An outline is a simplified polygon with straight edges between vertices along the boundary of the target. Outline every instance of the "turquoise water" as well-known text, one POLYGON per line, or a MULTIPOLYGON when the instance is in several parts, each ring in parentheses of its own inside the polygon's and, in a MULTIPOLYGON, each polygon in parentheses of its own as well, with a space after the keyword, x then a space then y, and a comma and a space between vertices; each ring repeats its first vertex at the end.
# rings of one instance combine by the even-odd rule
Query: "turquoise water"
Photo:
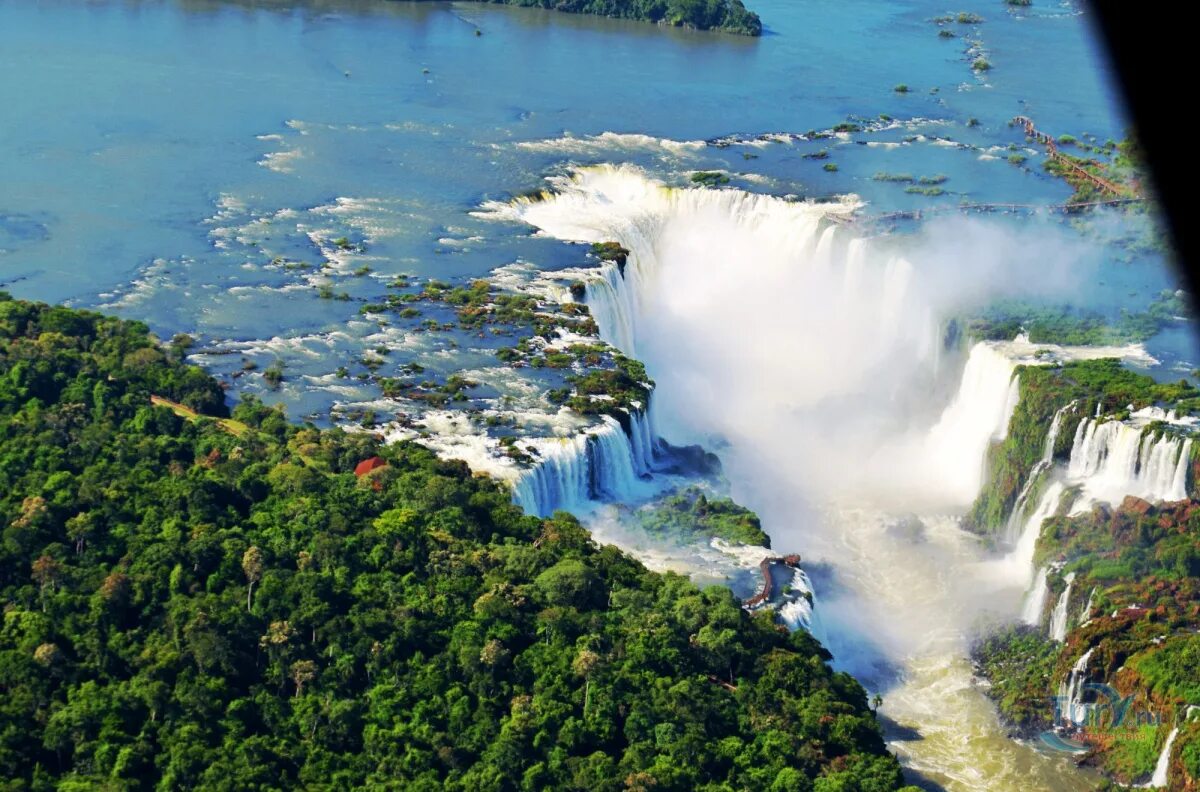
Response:
MULTIPOLYGON (((931 2, 757 0, 767 30, 761 40, 658 28, 649 25, 469 3, 345 2, 280 3, 156 2, 0 2, 0 286, 14 295, 112 311, 145 321, 163 337, 186 331, 199 340, 195 357, 233 387, 287 404, 289 414, 328 423, 334 405, 381 404, 375 384, 332 376, 378 346, 394 350, 381 374, 415 359, 439 375, 466 370, 517 400, 536 376, 512 381, 486 349, 461 333, 421 334, 359 315, 362 303, 379 300, 396 274, 452 280, 483 276, 518 261, 549 271, 582 264, 581 249, 471 214, 483 204, 544 187, 545 179, 591 163, 634 164, 665 184, 684 184, 696 170, 724 170, 735 188, 803 199, 858 194, 867 216, 995 202, 1042 206, 1064 202, 1071 189, 1042 173, 1041 153, 1006 123, 1016 114, 1030 115, 1047 132, 1119 139, 1125 128, 1108 67, 1075 3, 1042 3, 1017 11, 992 1, 949 7, 931 2), (878 172, 947 177, 940 197, 921 196, 871 177, 878 172), (963 11, 985 16, 983 24, 946 24, 955 37, 940 39, 932 17, 963 11), (272 391, 259 373, 276 359, 284 363, 285 384, 272 391), (839 137, 811 137, 849 119, 863 128, 839 137), (362 253, 335 250, 339 237, 364 245, 362 253), (1010 145, 1029 157, 1023 167, 1006 162, 1010 145), (321 282, 351 299, 320 299, 321 282), (994 68, 977 75, 969 64, 984 56, 994 68)), ((1103 213, 1081 220, 1023 212, 981 216, 985 229, 1038 243, 1014 248, 1013 272, 1036 270, 1042 255, 1059 263, 1043 277, 1005 284, 1005 292, 1114 311, 1142 309, 1159 290, 1179 285, 1163 255, 1119 243, 1142 228, 1142 219, 1103 213)), ((1200 363, 1192 328, 1180 327, 1150 342, 1154 375, 1174 380, 1200 363)), ((1006 751, 987 705, 978 697, 961 710, 984 732, 971 750, 1006 751)), ((915 240, 961 232, 936 221, 861 226, 915 240)), ((1025 756, 1007 764, 1037 766, 1031 788, 1064 788, 1050 770, 1025 756)), ((986 251, 953 248, 965 268, 986 251)), ((961 751, 948 737, 947 757, 961 751)))
MULTIPOLYGON (((1024 112, 1048 130, 1117 138, 1123 129, 1106 64, 1072 3, 1015 12, 980 3, 967 8, 870 2, 760 3, 768 34, 757 40, 658 28, 642 24, 464 3, 0 3, 0 7, 0 100, 10 113, 0 129, 0 281, 18 296, 104 307, 146 320, 162 334, 186 330, 211 343, 319 333, 344 326, 357 306, 314 299, 313 290, 272 291, 295 281, 261 268, 269 253, 304 260, 317 256, 302 226, 327 228, 331 238, 374 231, 370 250, 380 274, 401 271, 440 277, 479 275, 519 257, 550 268, 576 262, 577 254, 468 216, 481 201, 531 189, 565 163, 635 162, 670 182, 697 168, 750 174, 732 183, 757 191, 817 198, 854 191, 868 201, 868 213, 971 202, 1056 203, 1070 190, 1040 172, 1038 152, 1029 147, 1029 167, 1013 167, 989 147, 1025 144, 1006 121, 1024 112), (755 147, 662 148, 651 141, 520 147, 517 143, 619 132, 683 141, 827 129, 849 117, 875 119, 882 113, 898 119, 932 119, 839 140, 802 141, 755 147), (949 176, 941 198, 907 195, 902 186, 870 180, 877 171, 949 176), (948 24, 957 37, 941 40, 931 18, 953 10, 975 11, 987 19, 979 25, 948 24), (978 41, 995 68, 978 76, 969 67, 968 41, 978 41), (214 232, 241 226, 246 243, 215 247, 214 232), (328 214, 339 198, 365 201, 328 214), (911 87, 905 96, 891 90, 900 81, 911 87), (827 160, 804 158, 825 148, 827 160)), ((1097 306, 1142 305, 1161 287, 1175 285, 1158 258, 1106 267, 1107 276, 1082 278, 1097 306)), ((378 278, 346 285, 356 299, 380 295, 378 278)), ((1097 268, 1125 254, 1100 249, 1078 266, 1097 268)))

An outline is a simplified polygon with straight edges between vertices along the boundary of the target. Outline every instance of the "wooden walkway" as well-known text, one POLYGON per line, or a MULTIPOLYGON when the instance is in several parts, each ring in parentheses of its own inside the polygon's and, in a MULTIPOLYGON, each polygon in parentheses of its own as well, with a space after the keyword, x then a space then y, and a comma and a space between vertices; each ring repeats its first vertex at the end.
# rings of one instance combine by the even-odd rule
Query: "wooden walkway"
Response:
POLYGON ((1134 192, 1130 188, 1115 183, 1090 172, 1081 166, 1072 159, 1058 151, 1057 143, 1053 137, 1037 129, 1030 118, 1023 116, 1017 116, 1012 119, 1013 124, 1021 125, 1028 136, 1046 146, 1048 156, 1068 168, 1077 176, 1090 182, 1102 190, 1114 195, 1124 197, 1134 197, 1134 192))
POLYGON ((1029 204, 995 203, 964 204, 949 206, 938 206, 927 209, 894 212, 859 217, 839 218, 839 222, 843 224, 863 222, 882 222, 891 220, 914 219, 953 212, 1002 212, 1006 213, 1021 212, 1033 214, 1043 211, 1069 213, 1097 207, 1123 205, 1145 201, 1143 197, 1129 197, 1106 200, 1047 205, 1029 204))

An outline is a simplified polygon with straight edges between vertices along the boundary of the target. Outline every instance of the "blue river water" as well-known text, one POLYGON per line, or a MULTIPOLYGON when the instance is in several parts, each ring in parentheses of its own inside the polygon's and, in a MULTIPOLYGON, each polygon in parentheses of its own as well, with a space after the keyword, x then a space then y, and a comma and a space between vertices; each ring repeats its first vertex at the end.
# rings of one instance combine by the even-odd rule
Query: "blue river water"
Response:
MULTIPOLYGON (((928 0, 897 4, 870 0, 756 0, 765 35, 754 39, 470 2, 133 0, 0 4, 0 287, 21 298, 60 301, 143 320, 163 338, 184 331, 198 339, 196 359, 239 390, 286 403, 289 414, 327 423, 334 404, 377 402, 377 386, 332 375, 380 345, 406 350, 388 366, 416 358, 440 374, 486 366, 485 356, 455 335, 434 343, 361 318, 359 307, 386 294, 386 284, 399 274, 450 280, 483 276, 518 261, 549 271, 581 264, 580 249, 473 213, 490 201, 505 202, 581 165, 630 164, 664 184, 684 185, 695 171, 723 171, 734 188, 797 200, 857 194, 868 217, 918 210, 954 215, 959 204, 1057 205, 1072 189, 1042 170, 1043 152, 1008 121, 1025 114, 1050 133, 1119 140, 1127 128, 1108 63, 1078 2, 1043 0, 1022 8, 971 0, 953 8, 928 0), (944 178, 939 196, 906 192, 904 184, 872 178, 881 172, 944 178), (278 359, 287 373, 283 387, 270 389, 258 373, 278 359), (932 21, 961 11, 980 15, 980 22, 932 21), (318 287, 327 281, 350 299, 322 299, 318 287), (364 250, 345 255, 333 241, 344 237, 364 250), (847 121, 858 128, 830 136, 813 136, 847 121)), ((1170 258, 1157 247, 1128 243, 1146 232, 1146 217, 1107 212, 1072 218, 1023 210, 986 215, 985 223, 1071 251, 1066 281, 1010 284, 1009 294, 1105 311, 1142 310, 1161 290, 1179 287, 1170 258)), ((1150 340, 1156 377, 1177 379, 1200 364, 1192 329, 1183 325, 1150 340)), ((921 235, 924 224, 903 220, 868 225, 872 234, 921 235)), ((1038 770, 1029 788, 1055 788, 1056 770, 1038 770)), ((979 251, 961 250, 965 266, 979 251)))

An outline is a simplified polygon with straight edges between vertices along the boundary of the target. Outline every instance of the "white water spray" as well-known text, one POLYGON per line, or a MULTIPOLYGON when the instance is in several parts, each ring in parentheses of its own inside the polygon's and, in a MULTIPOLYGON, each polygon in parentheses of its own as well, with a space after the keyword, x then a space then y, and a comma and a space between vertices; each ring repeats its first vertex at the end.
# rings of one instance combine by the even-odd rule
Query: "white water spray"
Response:
POLYGON ((963 239, 985 226, 963 220, 942 256, 886 252, 880 242, 858 239, 826 219, 853 209, 854 202, 818 206, 732 190, 668 189, 631 168, 601 166, 553 180, 554 193, 539 200, 487 205, 482 214, 532 223, 545 234, 577 242, 615 241, 631 251, 622 276, 614 265, 601 266, 587 281, 587 298, 605 339, 645 362, 657 383, 653 411, 659 433, 674 444, 700 443, 719 452, 735 498, 759 512, 777 550, 795 549, 834 568, 835 591, 822 593, 820 608, 836 664, 871 682, 880 664, 904 668, 903 682, 884 682, 888 716, 921 729, 923 740, 893 744, 907 761, 950 789, 1028 789, 1031 776, 1063 786, 1044 758, 1006 740, 989 703, 971 686, 965 646, 977 613, 993 604, 996 587, 1016 595, 1011 578, 986 580, 963 572, 980 563, 978 546, 963 535, 954 516, 977 495, 988 443, 1005 435, 1017 394, 1013 357, 986 343, 971 349, 952 400, 940 398, 933 375, 941 359, 938 320, 971 299, 1022 281, 1012 276, 1011 263, 1032 258, 1016 250, 1026 241, 989 231, 985 245, 963 239), (926 514, 911 528, 897 525, 893 514, 926 514), (978 253, 965 265, 960 254, 965 243, 978 253))

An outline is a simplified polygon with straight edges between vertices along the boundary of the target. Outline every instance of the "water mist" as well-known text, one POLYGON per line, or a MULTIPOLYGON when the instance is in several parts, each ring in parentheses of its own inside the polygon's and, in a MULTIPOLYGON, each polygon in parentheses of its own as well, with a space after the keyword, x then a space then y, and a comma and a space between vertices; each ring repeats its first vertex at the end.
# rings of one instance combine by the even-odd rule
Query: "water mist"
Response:
POLYGON ((671 443, 700 443, 720 453, 736 499, 759 512, 776 550, 801 552, 814 571, 819 613, 835 663, 885 695, 884 714, 921 732, 922 740, 892 744, 909 766, 953 789, 1073 788, 1052 762, 1006 739, 989 704, 972 686, 965 645, 979 615, 990 607, 1015 618, 1029 575, 1014 576, 985 558, 978 543, 958 529, 956 518, 979 492, 987 444, 1004 436, 1016 400, 1015 361, 986 344, 977 344, 954 366, 943 346, 944 319, 1012 284, 1025 282, 1012 262, 1038 261, 1040 284, 1060 277, 1045 262, 1048 248, 1066 265, 1080 253, 1047 239, 1019 238, 986 224, 966 221, 936 227, 906 245, 861 238, 839 225, 857 203, 811 204, 732 190, 670 189, 627 167, 599 166, 555 180, 548 196, 485 207, 491 216, 523 221, 556 238, 582 242, 617 241, 632 252, 622 275, 611 262, 590 279, 587 297, 605 339, 643 361, 658 384, 653 405, 657 431, 671 443))

